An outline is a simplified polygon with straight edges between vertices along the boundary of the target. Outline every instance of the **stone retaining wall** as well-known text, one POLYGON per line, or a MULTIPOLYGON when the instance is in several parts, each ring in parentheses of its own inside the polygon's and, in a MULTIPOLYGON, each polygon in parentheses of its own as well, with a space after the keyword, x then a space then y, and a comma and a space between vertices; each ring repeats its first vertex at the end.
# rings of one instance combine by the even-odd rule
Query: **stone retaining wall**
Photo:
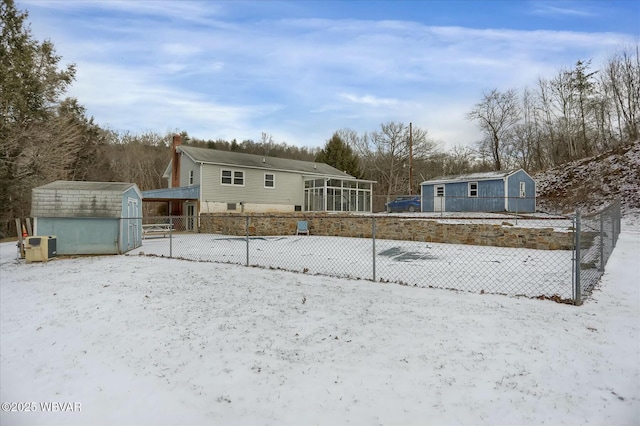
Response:
POLYGON ((368 238, 372 238, 372 223, 375 218, 376 238, 381 239, 490 246, 538 249, 547 250, 571 250, 573 246, 573 233, 569 231, 556 231, 552 228, 526 227, 526 220, 522 226, 494 224, 463 223, 459 224, 441 223, 434 219, 410 218, 403 218, 395 216, 336 215, 323 213, 296 213, 287 215, 259 214, 243 214, 214 213, 201 215, 199 233, 219 233, 227 235, 246 235, 247 218, 250 236, 295 235, 298 220, 307 220, 311 235, 368 238))

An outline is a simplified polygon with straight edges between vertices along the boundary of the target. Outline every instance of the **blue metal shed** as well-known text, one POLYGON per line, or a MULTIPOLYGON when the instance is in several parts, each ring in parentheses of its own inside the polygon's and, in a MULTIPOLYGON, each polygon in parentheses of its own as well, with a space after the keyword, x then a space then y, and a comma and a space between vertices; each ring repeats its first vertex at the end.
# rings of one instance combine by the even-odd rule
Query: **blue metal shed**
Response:
POLYGON ((34 219, 34 235, 54 235, 57 239, 57 254, 62 255, 91 254, 120 254, 141 246, 142 242, 142 194, 135 183, 107 182, 56 181, 33 189, 32 194, 32 208, 31 215, 34 219))
POLYGON ((432 179, 421 183, 422 212, 499 212, 503 211, 519 213, 526 213, 535 212, 536 205, 535 196, 535 182, 532 177, 523 170, 519 169, 515 171, 507 171, 476 173, 452 176, 444 176, 432 179))

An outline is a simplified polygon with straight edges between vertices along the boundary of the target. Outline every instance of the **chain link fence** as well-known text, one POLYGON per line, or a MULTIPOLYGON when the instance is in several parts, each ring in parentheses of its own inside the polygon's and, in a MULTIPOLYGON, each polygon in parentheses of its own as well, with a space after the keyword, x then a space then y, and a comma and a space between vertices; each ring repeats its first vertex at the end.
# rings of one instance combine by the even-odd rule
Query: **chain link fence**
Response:
POLYGON ((596 285, 612 252, 620 232, 620 203, 616 202, 596 214, 564 216, 537 213, 529 215, 491 214, 430 216, 422 214, 372 215, 322 215, 222 214, 194 217, 152 217, 143 219, 143 246, 130 253, 285 270, 301 273, 469 292, 482 294, 487 293, 555 300, 559 302, 580 304, 596 285), (297 231, 301 220, 310 233, 303 235, 297 231))
POLYGON ((588 296, 604 273, 605 266, 616 244, 620 233, 621 219, 621 205, 619 199, 595 214, 581 215, 579 211, 575 214, 575 262, 573 278, 574 288, 574 299, 576 304, 580 304, 583 297, 588 296))

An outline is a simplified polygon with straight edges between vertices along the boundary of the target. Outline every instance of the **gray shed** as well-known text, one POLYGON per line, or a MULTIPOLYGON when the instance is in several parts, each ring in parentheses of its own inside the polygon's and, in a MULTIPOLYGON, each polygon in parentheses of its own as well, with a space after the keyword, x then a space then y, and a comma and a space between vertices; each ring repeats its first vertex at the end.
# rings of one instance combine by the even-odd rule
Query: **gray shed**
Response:
POLYGON ((57 237, 57 255, 96 254, 120 254, 141 246, 142 242, 142 195, 136 184, 131 183, 111 182, 57 181, 33 189, 31 215, 34 219, 34 235, 52 235, 57 237))

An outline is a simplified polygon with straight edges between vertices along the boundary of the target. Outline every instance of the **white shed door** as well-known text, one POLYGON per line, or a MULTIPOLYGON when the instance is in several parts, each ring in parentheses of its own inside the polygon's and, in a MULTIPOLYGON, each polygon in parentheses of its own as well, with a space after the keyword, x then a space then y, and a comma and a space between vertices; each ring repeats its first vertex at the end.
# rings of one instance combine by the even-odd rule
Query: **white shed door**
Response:
POLYGON ((127 239, 127 251, 137 247, 136 243, 138 239, 138 235, 140 231, 138 228, 138 219, 140 215, 138 206, 138 202, 136 199, 128 198, 128 219, 126 220, 127 226, 126 225, 128 238, 127 239))
POLYGON ((445 211, 445 185, 434 185, 434 212, 441 212, 445 211))

